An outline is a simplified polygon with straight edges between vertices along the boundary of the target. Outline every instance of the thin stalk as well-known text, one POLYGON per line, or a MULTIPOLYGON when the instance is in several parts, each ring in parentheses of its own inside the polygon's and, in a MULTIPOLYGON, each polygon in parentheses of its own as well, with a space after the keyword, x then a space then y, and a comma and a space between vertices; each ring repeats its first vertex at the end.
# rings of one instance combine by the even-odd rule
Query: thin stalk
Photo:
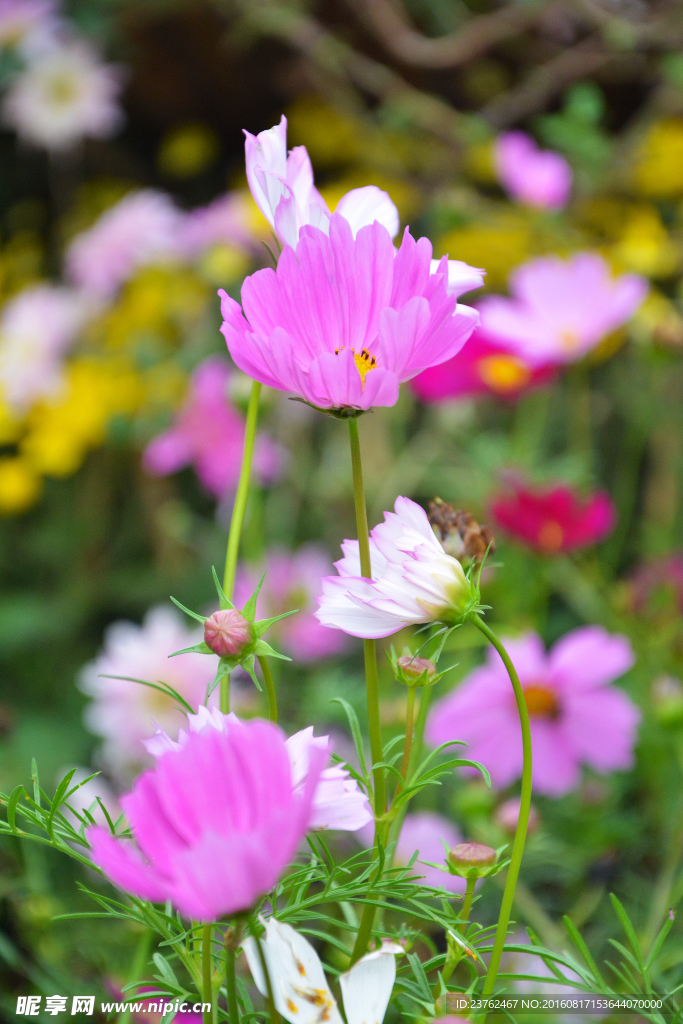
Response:
POLYGON ((212 924, 205 924, 202 930, 202 945, 201 949, 202 963, 202 997, 203 1003, 211 1005, 209 1011, 203 1010, 203 1024, 213 1024, 214 1016, 214 1005, 212 983, 212 966, 211 957, 212 935, 212 924))
POLYGON ((272 983, 264 951, 262 942, 260 937, 254 935, 254 937, 265 981, 267 994, 266 999, 271 1024, 280 1024, 281 1020, 280 1015, 276 1009, 275 1004, 272 983))
MULTIPOLYGON (((369 537, 359 438, 358 419, 354 418, 348 420, 349 428, 354 492, 354 500, 361 570, 362 575, 368 579, 372 577, 369 544, 369 537)), ((379 708, 378 674, 375 641, 366 639, 364 646, 368 718, 372 759, 375 764, 383 761, 379 708)), ((377 769, 373 772, 374 786, 374 802, 376 819, 386 812, 386 797, 384 769, 377 769)))
POLYGON ((268 699, 269 711, 269 717, 271 721, 277 723, 278 717, 276 692, 273 678, 271 670, 266 657, 258 657, 258 661, 263 675, 268 699))
MULTIPOLYGON (((227 545, 223 585, 223 590, 228 598, 232 598, 242 528, 248 496, 256 432, 261 384, 253 380, 248 405, 241 470, 231 520, 227 545)), ((227 714, 230 709, 230 678, 228 674, 222 678, 220 684, 220 710, 227 714)))
POLYGON ((500 910, 490 962, 482 992, 483 996, 490 995, 494 988, 505 942, 526 838, 531 800, 532 778, 532 747, 528 711, 523 691, 516 671, 508 654, 501 642, 487 625, 478 615, 471 620, 486 637, 501 657, 509 676, 515 695, 522 733, 523 763, 520 808, 517 826, 513 842, 510 861, 500 910))
POLYGON ((225 978, 229 1020, 230 1024, 239 1024, 240 1018, 236 984, 236 961, 244 926, 244 920, 238 918, 233 926, 226 931, 225 938, 226 963, 225 978))
MULTIPOLYGON (((410 762, 414 725, 414 720, 415 686, 408 687, 408 701, 406 713, 406 721, 405 726, 406 730, 402 762, 400 770, 404 785, 407 780, 410 762)), ((399 784, 399 791, 402 787, 399 784)))
MULTIPOLYGON (((358 423, 357 417, 348 420, 351 453, 355 511, 361 570, 363 577, 372 578, 367 515, 362 470, 358 423)), ((364 648, 367 704, 372 761, 377 764, 383 761, 383 750, 380 725, 378 673, 375 640, 364 639, 364 648)), ((375 825, 375 845, 381 839, 386 843, 386 827, 378 825, 386 810, 386 792, 384 770, 376 767, 373 772, 375 825)), ((350 962, 354 963, 364 954, 371 936, 376 907, 366 903, 363 909, 360 924, 350 962)), ((368 891, 369 897, 377 878, 372 878, 368 891)))
MULTIPOLYGON (((148 962, 153 933, 150 928, 145 928, 138 941, 128 978, 128 984, 139 980, 142 973, 148 962)), ((131 1011, 127 1009, 118 1018, 118 1024, 129 1024, 131 1016, 131 1011)), ((124 999, 129 995, 127 991, 124 999)))
POLYGON ((459 930, 464 935, 469 917, 477 879, 468 877, 466 883, 466 891, 463 903, 458 917, 460 921, 459 930))

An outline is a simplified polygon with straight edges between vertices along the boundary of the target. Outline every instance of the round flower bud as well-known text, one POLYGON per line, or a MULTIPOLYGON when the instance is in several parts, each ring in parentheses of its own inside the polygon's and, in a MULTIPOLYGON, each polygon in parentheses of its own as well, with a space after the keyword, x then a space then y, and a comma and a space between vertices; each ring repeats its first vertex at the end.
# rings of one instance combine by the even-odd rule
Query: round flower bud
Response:
POLYGON ((225 609, 217 611, 204 621, 204 640, 213 652, 222 657, 229 657, 239 655, 247 644, 252 641, 252 625, 237 609, 225 609))
POLYGON ((437 669, 433 662, 427 659, 414 657, 406 653, 397 659, 398 677, 401 681, 409 685, 429 685, 433 680, 437 673, 437 669))
MULTIPOLYGON (((494 817, 497 824, 505 831, 512 835, 515 833, 519 816, 520 804, 519 798, 511 798, 500 805, 497 809, 494 817)), ((527 830, 528 834, 534 831, 538 826, 540 821, 538 812, 532 803, 530 810, 527 830)))
POLYGON ((497 859, 496 851, 490 847, 482 844, 472 842, 459 844, 451 849, 448 855, 448 865, 451 872, 467 878, 473 870, 476 873, 489 874, 485 869, 495 866, 497 859))

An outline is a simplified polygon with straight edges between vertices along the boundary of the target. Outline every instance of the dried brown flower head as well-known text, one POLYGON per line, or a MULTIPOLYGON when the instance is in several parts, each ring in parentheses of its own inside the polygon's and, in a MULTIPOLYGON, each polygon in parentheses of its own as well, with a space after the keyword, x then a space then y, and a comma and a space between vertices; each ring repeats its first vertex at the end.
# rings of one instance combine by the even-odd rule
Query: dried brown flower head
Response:
POLYGON ((452 506, 438 497, 429 503, 428 517, 433 530, 446 552, 462 561, 468 559, 475 563, 481 562, 488 550, 492 554, 495 550, 495 542, 491 529, 485 525, 481 526, 468 511, 454 510, 452 506))

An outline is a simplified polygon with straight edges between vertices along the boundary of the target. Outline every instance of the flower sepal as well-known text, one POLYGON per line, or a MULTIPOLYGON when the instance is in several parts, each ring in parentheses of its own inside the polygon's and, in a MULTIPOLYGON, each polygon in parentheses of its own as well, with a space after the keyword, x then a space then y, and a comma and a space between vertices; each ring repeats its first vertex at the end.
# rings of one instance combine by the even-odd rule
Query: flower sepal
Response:
POLYGON ((219 661, 215 677, 207 690, 206 701, 221 680, 238 667, 243 668, 251 677, 258 690, 262 688, 255 674, 255 660, 259 657, 274 657, 283 660, 292 660, 271 647, 262 637, 275 622, 296 613, 296 609, 260 621, 255 619, 257 599, 265 577, 265 572, 261 577, 257 586, 241 610, 237 609, 224 592, 213 566, 212 573, 219 600, 219 611, 207 617, 190 610, 173 597, 171 599, 181 610, 204 625, 205 639, 199 643, 175 652, 170 657, 186 653, 219 654, 219 661), (221 615, 226 612, 234 615, 221 615))
POLYGON ((402 654, 398 657, 392 645, 387 655, 392 666, 396 681, 410 687, 423 687, 432 686, 447 673, 450 669, 438 672, 437 667, 430 659, 420 658, 417 654, 413 654, 408 646, 404 645, 402 654))
POLYGON ((495 850, 492 848, 479 843, 472 842, 457 845, 449 851, 446 862, 449 873, 468 879, 479 879, 491 877, 497 874, 509 864, 509 858, 501 860, 501 855, 507 848, 507 844, 495 850))

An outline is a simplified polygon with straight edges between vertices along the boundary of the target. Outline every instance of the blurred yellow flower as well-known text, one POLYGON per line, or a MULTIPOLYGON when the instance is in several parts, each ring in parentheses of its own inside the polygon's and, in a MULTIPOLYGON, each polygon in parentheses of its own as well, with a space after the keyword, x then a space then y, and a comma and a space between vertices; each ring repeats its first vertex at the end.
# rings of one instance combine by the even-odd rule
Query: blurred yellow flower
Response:
POLYGON ((679 266, 681 255, 679 249, 670 237, 657 210, 652 206, 644 205, 631 208, 626 214, 625 220, 620 220, 621 228, 620 235, 611 252, 612 259, 617 265, 618 269, 626 269, 651 277, 665 277, 674 273, 679 266))
POLYGON ((0 395, 0 444, 12 444, 20 437, 22 430, 22 420, 15 417, 0 395))
POLYGON ((630 325, 630 332, 636 341, 642 344, 648 344, 657 343, 677 349, 683 348, 683 317, 677 305, 659 291, 655 289, 651 289, 647 297, 635 314, 630 325))
POLYGON ((42 483, 39 475, 29 461, 21 457, 5 457, 0 459, 0 514, 11 515, 20 514, 34 505, 40 494, 42 483))
POLYGON ((184 124, 171 129, 162 140, 157 157, 159 169, 167 175, 179 178, 187 178, 195 176, 213 164, 217 158, 220 150, 220 144, 216 133, 209 125, 198 122, 184 124))
POLYGON ((243 279, 250 267, 252 260, 244 251, 225 244, 217 244, 206 251, 200 260, 199 269, 202 276, 211 284, 217 286, 225 286, 243 279))
POLYGON ((637 189, 644 195, 659 198, 670 198, 683 194, 683 120, 676 118, 669 118, 653 125, 637 152, 634 170, 634 181, 637 189))
POLYGON ((299 99, 287 112, 288 122, 288 132, 291 146, 305 144, 315 168, 323 169, 354 161, 360 156, 362 147, 362 123, 348 115, 340 112, 316 96, 307 96, 299 99))
POLYGON ((514 268, 535 254, 532 224, 526 218, 510 213, 488 223, 476 223, 452 230, 438 239, 434 247, 435 258, 447 254, 452 259, 461 260, 473 266, 486 268, 486 286, 493 290, 505 288, 510 273, 514 268))

